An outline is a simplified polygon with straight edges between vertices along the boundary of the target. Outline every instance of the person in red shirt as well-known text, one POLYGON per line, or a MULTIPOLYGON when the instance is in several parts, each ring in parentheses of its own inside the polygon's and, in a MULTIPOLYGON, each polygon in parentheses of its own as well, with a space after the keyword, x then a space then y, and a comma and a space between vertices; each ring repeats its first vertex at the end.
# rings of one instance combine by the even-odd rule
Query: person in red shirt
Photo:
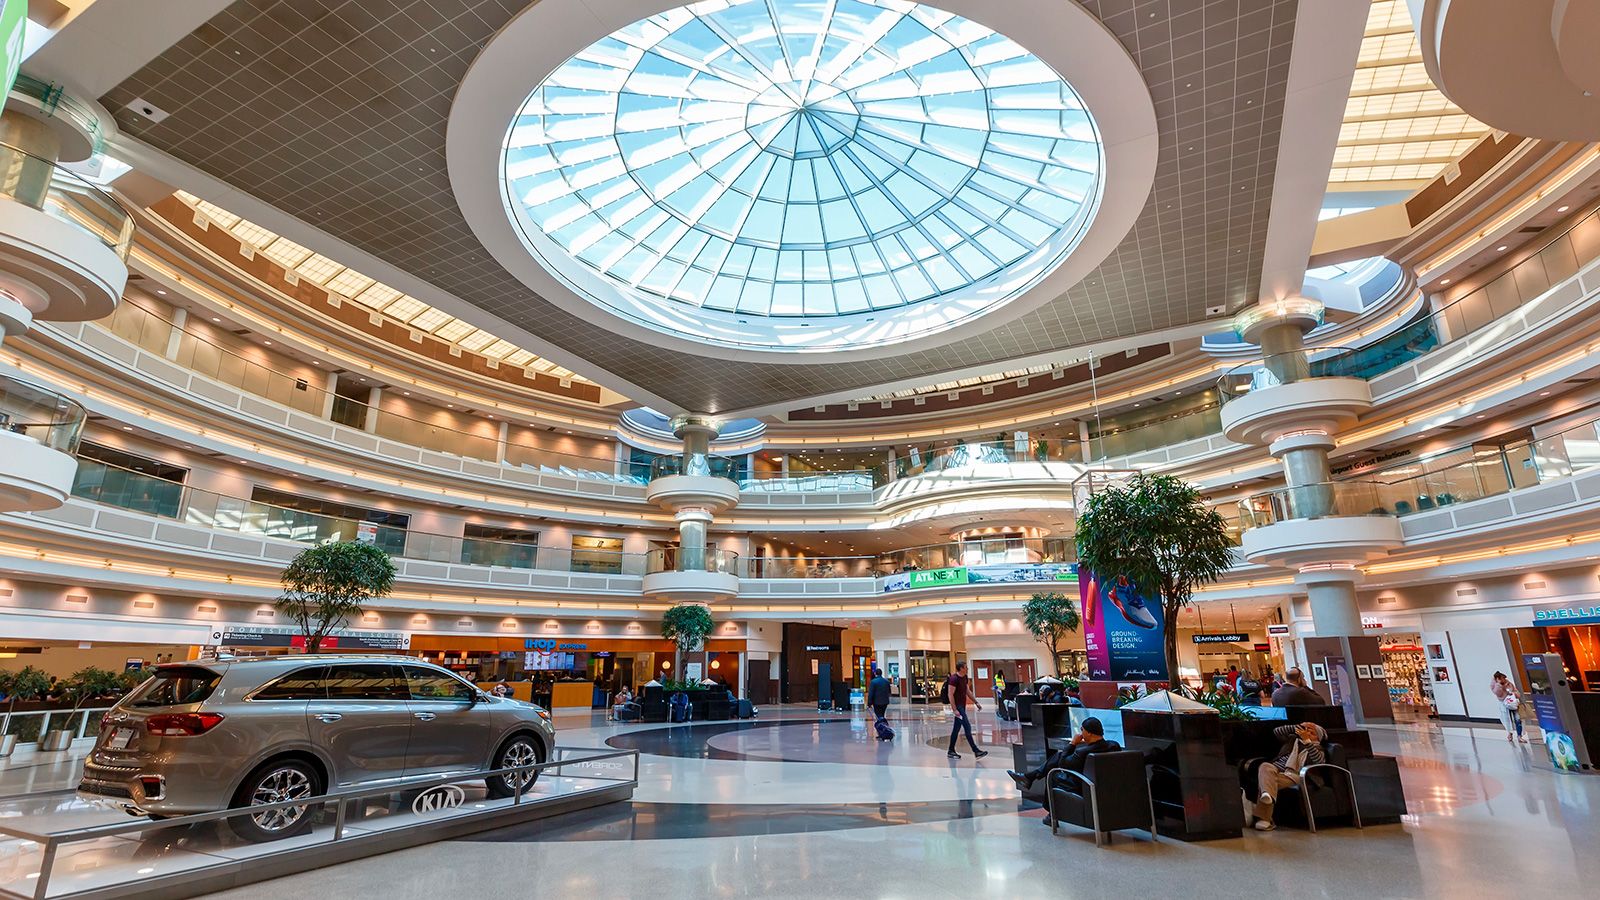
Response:
POLYGON ((948 700, 950 704, 954 718, 947 756, 953 759, 959 759, 960 755, 956 750, 956 739, 963 729, 975 757, 980 759, 988 755, 987 751, 981 750, 975 742, 970 721, 967 716, 966 708, 969 698, 977 710, 983 710, 975 698, 970 696, 970 683, 966 673, 966 662, 961 662, 957 664, 955 673, 949 676, 946 683, 948 700))

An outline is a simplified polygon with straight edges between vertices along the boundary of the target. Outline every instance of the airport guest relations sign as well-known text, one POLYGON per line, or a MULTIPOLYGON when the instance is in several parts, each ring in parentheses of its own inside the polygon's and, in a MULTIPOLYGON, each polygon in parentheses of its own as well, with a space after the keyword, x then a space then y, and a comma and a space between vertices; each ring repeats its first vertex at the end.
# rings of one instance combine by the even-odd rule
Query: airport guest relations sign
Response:
POLYGON ((1000 583, 1077 582, 1077 563, 1009 563, 908 571, 887 576, 881 580, 881 591, 893 592, 931 588, 1000 583))
POLYGON ((1537 626, 1551 626, 1600 624, 1600 605, 1592 603, 1560 603, 1536 606, 1533 611, 1533 624, 1537 626))

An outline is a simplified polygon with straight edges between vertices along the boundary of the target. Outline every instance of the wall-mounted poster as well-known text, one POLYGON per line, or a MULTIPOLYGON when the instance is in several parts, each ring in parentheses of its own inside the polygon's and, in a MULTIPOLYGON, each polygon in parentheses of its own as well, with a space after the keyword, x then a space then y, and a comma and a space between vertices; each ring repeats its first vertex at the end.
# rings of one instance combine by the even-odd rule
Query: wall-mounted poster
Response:
POLYGON ((1327 682, 1328 679, 1327 670, 1325 663, 1312 663, 1312 676, 1314 681, 1323 682, 1327 682))
POLYGON ((1355 667, 1357 677, 1361 679, 1368 679, 1373 677, 1370 666, 1366 664, 1357 664, 1355 667))

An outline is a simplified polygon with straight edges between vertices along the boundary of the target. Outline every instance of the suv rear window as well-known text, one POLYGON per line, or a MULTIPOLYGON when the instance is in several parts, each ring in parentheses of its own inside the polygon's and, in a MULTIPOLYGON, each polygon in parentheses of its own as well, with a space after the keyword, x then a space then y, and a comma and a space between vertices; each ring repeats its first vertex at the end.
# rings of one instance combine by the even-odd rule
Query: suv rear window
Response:
POLYGON ((212 670, 197 666, 160 667, 152 677, 135 689, 128 697, 124 706, 142 708, 172 706, 199 703, 208 698, 222 677, 212 670))

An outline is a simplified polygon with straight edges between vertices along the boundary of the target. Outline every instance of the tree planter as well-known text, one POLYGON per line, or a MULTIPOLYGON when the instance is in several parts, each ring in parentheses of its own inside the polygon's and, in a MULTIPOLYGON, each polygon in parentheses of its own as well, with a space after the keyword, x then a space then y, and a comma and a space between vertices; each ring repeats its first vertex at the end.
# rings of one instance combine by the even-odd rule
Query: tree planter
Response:
POLYGON ((74 732, 69 729, 51 729, 41 738, 38 744, 39 751, 44 752, 60 751, 69 749, 74 739, 74 732))

